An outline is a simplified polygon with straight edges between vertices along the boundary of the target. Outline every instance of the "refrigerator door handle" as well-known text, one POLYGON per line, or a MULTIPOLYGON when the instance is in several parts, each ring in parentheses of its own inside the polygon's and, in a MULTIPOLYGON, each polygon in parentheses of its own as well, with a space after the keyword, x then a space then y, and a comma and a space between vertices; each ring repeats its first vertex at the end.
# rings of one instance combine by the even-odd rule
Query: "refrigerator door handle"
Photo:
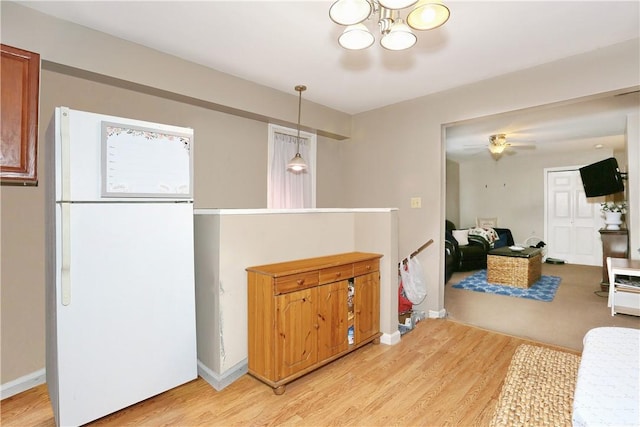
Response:
POLYGON ((61 229, 62 250, 61 259, 62 263, 61 274, 61 302, 63 306, 68 306, 71 301, 70 252, 70 203, 62 203, 61 210, 62 208, 62 220, 61 229))
POLYGON ((70 131, 70 112, 68 107, 61 107, 60 124, 61 152, 61 200, 66 201, 70 200, 70 131))

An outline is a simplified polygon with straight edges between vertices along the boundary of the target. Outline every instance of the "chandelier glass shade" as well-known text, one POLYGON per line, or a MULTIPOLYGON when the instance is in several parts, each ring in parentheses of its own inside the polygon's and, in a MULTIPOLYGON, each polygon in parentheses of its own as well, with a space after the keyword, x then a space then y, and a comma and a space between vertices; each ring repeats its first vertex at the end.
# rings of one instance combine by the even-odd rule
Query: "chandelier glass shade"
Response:
POLYGON ((378 0, 379 4, 386 8, 391 9, 399 9, 406 8, 413 5, 418 2, 416 1, 418 0, 378 0))
POLYGON ((347 49, 354 50, 359 50, 364 49, 374 44, 375 38, 368 30, 364 24, 359 23, 347 27, 338 39, 340 45, 347 49))
POLYGON ((291 159, 287 165, 287 170, 293 172, 299 173, 305 171, 308 167, 306 163, 300 154, 300 128, 301 108, 301 104, 302 92, 308 88, 303 85, 298 85, 294 88, 299 94, 298 110, 297 133, 297 147, 295 156, 291 159))
POLYGON ((417 41, 417 37, 413 33, 407 24, 404 23, 402 19, 397 19, 395 23, 391 27, 388 33, 386 33, 380 41, 381 45, 388 50, 403 50, 412 47, 417 41))
POLYGON ((373 10, 370 2, 366 0, 338 0, 330 7, 329 14, 331 19, 335 22, 341 25, 353 25, 362 22, 367 19, 373 10))
POLYGON ((450 11, 446 6, 437 0, 336 0, 329 9, 330 18, 336 23, 347 27, 338 39, 339 44, 345 49, 358 50, 367 48, 373 44, 375 37, 363 22, 370 20, 377 20, 381 36, 380 43, 384 48, 391 50, 402 50, 410 48, 418 41, 412 30, 428 30, 436 28, 442 25, 449 19, 450 11), (405 22, 400 15, 400 10, 415 6, 408 14, 405 22))
POLYGON ((419 30, 430 30, 441 26, 450 18, 450 11, 444 4, 431 1, 432 0, 420 0, 413 10, 408 14, 407 21, 410 27, 419 30))

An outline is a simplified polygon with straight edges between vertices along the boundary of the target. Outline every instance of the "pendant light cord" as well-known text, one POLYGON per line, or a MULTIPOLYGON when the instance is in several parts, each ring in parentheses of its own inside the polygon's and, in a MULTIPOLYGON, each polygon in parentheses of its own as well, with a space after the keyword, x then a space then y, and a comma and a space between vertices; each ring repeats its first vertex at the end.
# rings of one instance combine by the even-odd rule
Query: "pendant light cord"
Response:
POLYGON ((297 125, 297 152, 299 155, 300 137, 300 133, 301 111, 301 103, 302 91, 306 90, 306 86, 302 85, 297 85, 296 87, 295 85, 295 90, 299 92, 298 116, 297 125))

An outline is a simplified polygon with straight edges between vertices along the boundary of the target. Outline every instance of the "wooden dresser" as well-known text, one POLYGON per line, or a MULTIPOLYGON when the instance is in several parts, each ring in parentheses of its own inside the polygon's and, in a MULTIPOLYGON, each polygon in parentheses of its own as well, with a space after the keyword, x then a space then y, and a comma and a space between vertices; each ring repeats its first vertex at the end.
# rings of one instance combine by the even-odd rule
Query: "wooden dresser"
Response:
POLYGON ((628 258, 629 252, 628 233, 628 229, 614 230, 601 229, 599 232, 601 236, 602 244, 602 274, 601 291, 608 291, 609 287, 609 280, 608 271, 606 265, 606 261, 607 257, 618 258, 628 258))
POLYGON ((247 268, 248 276, 248 369, 250 374, 272 387, 277 395, 285 392, 285 384, 334 360, 370 342, 379 343, 380 282, 379 261, 382 255, 373 253, 352 252, 247 268))

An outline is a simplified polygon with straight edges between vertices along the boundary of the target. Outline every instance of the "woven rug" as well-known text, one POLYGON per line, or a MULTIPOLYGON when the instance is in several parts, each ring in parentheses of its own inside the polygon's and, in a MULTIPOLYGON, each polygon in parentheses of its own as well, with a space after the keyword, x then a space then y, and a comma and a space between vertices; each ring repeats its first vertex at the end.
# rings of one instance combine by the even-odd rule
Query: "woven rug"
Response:
POLYGON ((489 426, 571 426, 572 407, 580 356, 569 353, 536 346, 522 344, 517 348, 510 365, 499 397, 495 415, 491 421, 489 426))
POLYGON ((485 268, 465 278, 451 287, 455 288, 464 289, 479 292, 531 299, 546 302, 552 301, 558 288, 561 278, 556 276, 550 276, 542 275, 540 279, 529 288, 520 288, 511 286, 492 284, 487 282, 487 272, 485 268))

